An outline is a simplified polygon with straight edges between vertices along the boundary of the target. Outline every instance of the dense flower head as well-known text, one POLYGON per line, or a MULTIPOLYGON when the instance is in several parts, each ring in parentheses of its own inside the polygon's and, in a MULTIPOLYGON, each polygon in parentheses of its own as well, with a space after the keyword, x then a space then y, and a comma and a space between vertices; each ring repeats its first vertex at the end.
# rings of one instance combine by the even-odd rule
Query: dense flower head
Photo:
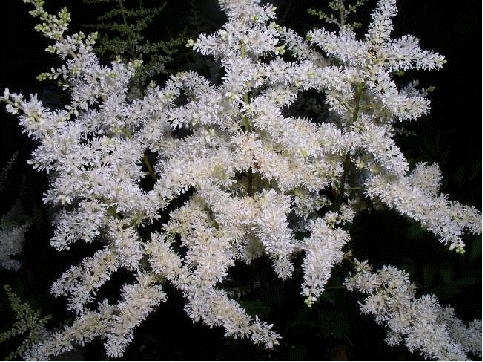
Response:
POLYGON ((349 290, 357 291, 368 295, 360 305, 362 314, 373 314, 377 323, 388 325, 389 333, 386 340, 389 345, 396 345, 404 342, 410 351, 418 350, 427 358, 441 360, 467 360, 466 352, 471 352, 481 355, 481 344, 475 345, 474 338, 481 338, 481 321, 475 320, 467 326, 455 316, 453 310, 442 307, 434 295, 426 295, 416 298, 415 293, 416 286, 410 282, 407 273, 391 266, 385 266, 375 273, 367 262, 356 262, 357 273, 346 279, 345 284, 349 290))
POLYGON ((370 197, 378 197, 386 204, 391 207, 421 223, 422 226, 431 231, 445 244, 449 244, 450 251, 454 249, 458 252, 464 252, 465 245, 462 236, 465 229, 474 234, 481 234, 481 213, 475 208, 450 201, 446 195, 438 193, 440 178, 439 169, 435 166, 427 166, 423 164, 418 164, 412 173, 399 179, 395 179, 387 176, 377 175, 368 180, 366 192, 370 197))
MULTIPOLYGON (((397 14, 396 0, 389 1, 379 1, 376 9, 371 16, 373 20, 366 35, 365 40, 356 39, 356 35, 350 27, 343 27, 337 32, 329 32, 324 29, 317 29, 309 32, 308 36, 311 42, 317 44, 328 55, 337 59, 342 63, 343 71, 348 77, 350 82, 354 84, 364 84, 370 96, 376 98, 370 102, 377 107, 373 108, 371 118, 377 118, 384 115, 380 121, 415 119, 429 111, 429 101, 421 94, 410 92, 404 89, 398 90, 396 85, 391 76, 392 72, 405 71, 411 69, 421 69, 428 70, 441 68, 445 61, 443 56, 433 52, 420 50, 417 38, 407 35, 395 40, 390 38, 390 34, 393 28, 391 19, 397 14)), ((342 93, 341 97, 349 97, 349 94, 342 93)))

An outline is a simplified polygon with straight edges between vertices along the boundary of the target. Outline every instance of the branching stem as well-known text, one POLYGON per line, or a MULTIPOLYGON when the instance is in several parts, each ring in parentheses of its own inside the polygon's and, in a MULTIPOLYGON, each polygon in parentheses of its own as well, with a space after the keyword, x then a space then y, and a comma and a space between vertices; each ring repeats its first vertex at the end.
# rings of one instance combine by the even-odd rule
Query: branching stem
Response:
MULTIPOLYGON (((340 179, 338 191, 336 197, 334 204, 334 211, 338 212, 340 209, 345 190, 345 182, 350 169, 351 164, 350 155, 350 151, 348 151, 345 156, 343 167, 343 172, 340 179)), ((362 83, 358 84, 356 92, 354 96, 354 109, 352 115, 352 123, 354 124, 357 120, 358 114, 360 110, 360 103, 365 83, 361 82, 362 83)))
POLYGON ((154 180, 157 180, 157 177, 153 169, 152 165, 151 165, 146 153, 144 153, 143 157, 143 161, 147 167, 149 173, 154 180))
MULTIPOLYGON (((253 191, 253 174, 251 166, 248 170, 247 175, 247 192, 249 196, 253 196, 254 192, 253 191)), ((242 118, 243 126, 245 130, 245 132, 249 132, 250 130, 250 124, 247 116, 245 114, 242 118)), ((241 55, 242 59, 246 59, 246 48, 245 44, 242 44, 241 49, 241 55)), ((243 96, 243 102, 246 104, 250 103, 249 102, 249 95, 248 90, 243 96)))

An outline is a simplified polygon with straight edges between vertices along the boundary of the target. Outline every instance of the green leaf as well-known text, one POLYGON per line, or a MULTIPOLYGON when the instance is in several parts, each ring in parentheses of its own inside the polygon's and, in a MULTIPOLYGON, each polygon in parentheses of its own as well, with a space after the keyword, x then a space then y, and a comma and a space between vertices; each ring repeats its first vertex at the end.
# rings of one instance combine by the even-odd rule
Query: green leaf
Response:
POLYGON ((465 278, 460 278, 452 281, 452 282, 448 284, 456 288, 460 288, 469 287, 481 283, 481 279, 480 278, 472 277, 463 277, 465 278))
POLYGON ((423 276, 424 286, 427 287, 431 286, 437 271, 435 267, 434 269, 434 266, 430 264, 425 264, 423 267, 423 276))
POLYGON ((296 345, 291 347, 289 351, 288 350, 287 360, 295 360, 293 361, 307 360, 308 349, 309 347, 310 346, 303 344, 299 345, 296 345))
POLYGON ((468 256, 470 262, 474 262, 478 259, 481 259, 482 251, 482 237, 481 235, 477 237, 476 237, 472 244, 471 245, 468 256))
POLYGON ((430 290, 430 293, 434 293, 439 301, 444 301, 453 297, 453 296, 462 292, 461 290, 453 287, 454 286, 449 285, 445 285, 443 286, 439 286, 430 290))
POLYGON ((416 265, 413 259, 405 259, 400 265, 399 263, 399 268, 402 269, 408 273, 409 273, 410 276, 413 276, 415 274, 416 270, 416 265))
POLYGON ((425 231, 421 226, 419 223, 415 223, 406 229, 406 234, 408 238, 415 239, 419 239, 424 238, 425 231))
POLYGON ((458 294, 463 293, 465 289, 481 283, 481 278, 465 277, 466 278, 461 278, 454 280, 449 283, 445 285, 441 285, 437 287, 432 289, 431 292, 437 296, 440 301, 443 301, 449 299, 458 294))
POLYGON ((316 328, 318 327, 314 317, 313 316, 313 310, 305 306, 304 307, 298 308, 297 309, 295 313, 290 317, 290 321, 287 326, 290 328, 304 326, 311 326, 316 328))
POLYGON ((453 269, 450 265, 446 264, 442 264, 440 267, 439 273, 444 284, 449 284, 452 280, 454 276, 455 273, 453 269))
POLYGON ((268 316, 271 312, 271 309, 269 305, 268 305, 264 302, 260 300, 251 300, 247 301, 239 301, 239 303, 245 310, 249 315, 254 316, 264 317, 268 316))
POLYGON ((321 332, 329 333, 335 338, 342 338, 348 340, 350 336, 350 324, 348 320, 341 310, 333 309, 317 309, 317 317, 318 327, 321 332))

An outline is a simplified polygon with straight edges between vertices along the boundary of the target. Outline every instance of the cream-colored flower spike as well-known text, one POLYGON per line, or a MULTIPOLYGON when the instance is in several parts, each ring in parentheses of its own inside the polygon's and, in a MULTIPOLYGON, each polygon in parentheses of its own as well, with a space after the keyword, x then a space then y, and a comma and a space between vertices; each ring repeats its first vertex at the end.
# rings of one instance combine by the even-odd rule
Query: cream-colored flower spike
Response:
POLYGON ((391 266, 386 266, 374 273, 367 261, 361 263, 356 261, 356 274, 346 279, 345 284, 349 290, 363 293, 368 295, 361 304, 361 311, 365 314, 373 314, 377 323, 387 325, 389 332, 386 340, 389 345, 397 345, 404 341, 404 343, 410 351, 420 351, 426 358, 438 360, 467 360, 466 353, 471 352, 481 356, 481 320, 475 320, 467 326, 456 317, 453 308, 445 308, 441 306, 434 295, 424 295, 418 298, 415 294, 416 286, 410 282, 407 273, 391 266))

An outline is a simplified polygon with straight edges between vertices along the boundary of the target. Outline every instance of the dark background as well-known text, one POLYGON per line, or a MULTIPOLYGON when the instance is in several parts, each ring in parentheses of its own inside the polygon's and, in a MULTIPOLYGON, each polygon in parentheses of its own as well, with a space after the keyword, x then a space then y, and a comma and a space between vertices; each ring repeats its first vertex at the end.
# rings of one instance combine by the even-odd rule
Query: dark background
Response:
MULTIPOLYGON (((256 261, 252 271, 237 265, 233 272, 241 278, 240 284, 250 290, 239 300, 249 312, 260 315, 263 320, 274 322, 276 330, 285 336, 281 346, 270 353, 252 346, 248 342, 223 339, 222 329, 211 329, 191 322, 182 310, 182 297, 172 289, 170 299, 137 330, 135 342, 127 351, 125 359, 255 359, 330 359, 343 357, 361 360, 422 359, 401 348, 389 348, 384 342, 384 329, 374 324, 372 317, 359 317, 355 297, 336 289, 309 311, 298 296, 301 275, 296 273, 293 281, 283 283, 274 277, 266 260, 256 261), (261 287, 249 289, 250 281, 262 277, 261 287), (330 298, 338 303, 332 304, 330 298)), ((399 13, 394 21, 394 37, 411 34, 419 38, 423 49, 436 51, 444 55, 448 61, 441 71, 411 73, 425 87, 432 85, 436 87, 431 95, 432 113, 406 126, 417 136, 398 137, 397 141, 411 164, 421 161, 440 164, 444 178, 442 189, 453 200, 481 208, 481 1, 443 2, 439 1, 398 0, 399 13)), ((393 212, 360 215, 351 231, 358 259, 368 258, 377 266, 389 263, 407 269, 424 292, 435 292, 442 302, 456 306, 459 316, 466 321, 481 317, 481 255, 474 261, 467 255, 461 258, 449 252, 432 236, 393 212)), ((34 78, 59 63, 56 57, 43 51, 48 42, 32 28, 37 22, 27 14, 31 7, 20 0, 5 0, 0 3, 1 26, 0 47, 0 90, 6 86, 13 92, 42 94, 45 86, 34 78)), ((63 303, 48 296, 49 285, 74 261, 93 251, 80 248, 62 253, 51 250, 47 242, 53 231, 45 221, 28 231, 21 273, 0 273, 1 284, 10 283, 16 292, 33 306, 49 313, 62 311, 63 303)), ((41 206, 42 193, 47 187, 47 180, 44 174, 33 171, 25 163, 35 143, 20 133, 15 118, 0 108, 0 166, 4 165, 16 150, 20 152, 17 161, 6 183, 7 190, 2 194, 1 211, 8 211, 23 185, 23 202, 26 210, 41 206), (26 180, 22 185, 22 174, 26 180)), ((195 3, 209 28, 216 29, 225 19, 214 0, 170 1, 158 20, 150 30, 153 36, 166 39, 174 37, 189 24, 190 4, 195 3)), ((306 13, 307 7, 321 8, 325 2, 310 0, 275 0, 281 23, 295 29, 302 35, 312 27, 324 25, 306 13)), ((46 0, 45 8, 52 13, 67 5, 71 14, 73 31, 84 30, 82 24, 94 23, 97 16, 108 9, 109 5, 86 5, 80 0, 46 0)), ((102 359, 102 342, 97 341, 85 350, 86 359, 102 359)), ((370 12, 377 2, 371 0, 356 19, 366 26, 370 20, 370 12)), ((468 238, 469 248, 481 242, 481 238, 468 238)), ((3 295, 0 301, 1 311, 9 309, 3 295)), ((1 319, 0 333, 11 321, 1 319)), ((333 286, 339 285, 342 280, 330 280, 333 286)))

